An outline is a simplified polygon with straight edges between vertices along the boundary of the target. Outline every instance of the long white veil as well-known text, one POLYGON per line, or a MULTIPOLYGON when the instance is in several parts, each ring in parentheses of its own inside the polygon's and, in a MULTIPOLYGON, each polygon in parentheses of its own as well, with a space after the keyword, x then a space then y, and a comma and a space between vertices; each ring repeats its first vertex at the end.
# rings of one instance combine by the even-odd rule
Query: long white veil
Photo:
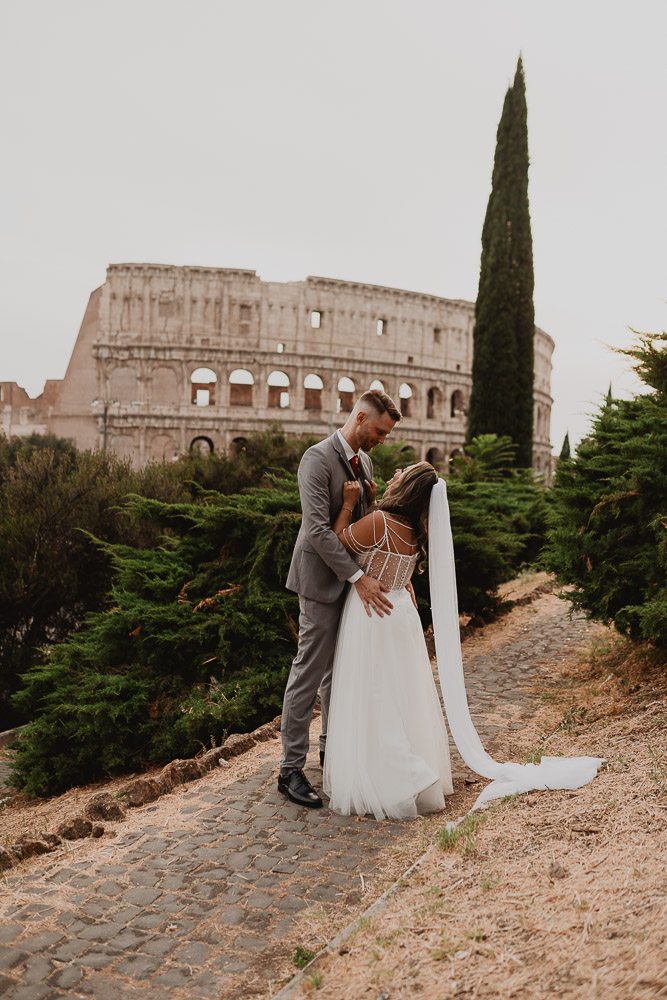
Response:
POLYGON ((540 764, 497 763, 484 749, 470 716, 466 693, 461 651, 453 542, 450 521, 446 482, 440 478, 432 490, 429 508, 429 527, 428 560, 434 635, 440 684, 450 731, 462 759, 477 774, 493 780, 481 793, 473 808, 493 799, 520 792, 559 788, 574 789, 588 783, 596 776, 603 759, 592 757, 562 758, 542 756, 540 764))

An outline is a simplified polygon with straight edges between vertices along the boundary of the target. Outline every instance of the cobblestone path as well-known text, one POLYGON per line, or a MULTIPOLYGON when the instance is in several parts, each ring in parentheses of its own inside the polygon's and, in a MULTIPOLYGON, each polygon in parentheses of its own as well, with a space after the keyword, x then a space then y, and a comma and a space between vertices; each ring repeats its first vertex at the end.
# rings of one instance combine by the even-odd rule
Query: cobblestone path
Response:
MULTIPOLYGON (((33 860, 0 879, 0 997, 4 1000, 45 1000, 60 997, 90 997, 99 1000, 141 996, 142 1000, 217 1000, 268 995, 280 968, 285 969, 285 942, 306 909, 358 891, 361 875, 371 881, 385 852, 398 851, 409 839, 414 845, 417 820, 401 824, 335 816, 326 810, 306 810, 287 803, 275 788, 278 744, 265 744, 248 775, 230 783, 221 768, 149 805, 132 811, 113 839, 107 837, 33 860)), ((463 646, 471 708, 482 738, 490 742, 504 728, 520 727, 531 706, 530 685, 542 671, 588 639, 594 627, 580 618, 569 619, 565 605, 549 595, 483 630, 463 646), (485 650, 488 637, 496 636, 493 655, 485 650)), ((462 785, 467 770, 453 757, 455 783, 462 785)), ((309 766, 310 778, 319 785, 320 770, 309 766)), ((424 845, 405 860, 404 869, 423 851, 424 845)), ((356 909, 359 914, 370 900, 363 900, 356 909)))

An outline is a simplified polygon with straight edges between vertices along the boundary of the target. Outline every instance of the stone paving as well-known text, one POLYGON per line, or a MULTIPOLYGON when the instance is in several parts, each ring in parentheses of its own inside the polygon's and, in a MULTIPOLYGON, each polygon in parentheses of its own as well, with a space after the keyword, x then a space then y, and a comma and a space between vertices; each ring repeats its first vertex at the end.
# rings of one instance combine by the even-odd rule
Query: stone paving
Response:
MULTIPOLYGON (((118 836, 67 853, 45 856, 8 873, 0 882, 0 996, 5 1000, 49 1000, 60 997, 90 997, 101 1000, 141 996, 145 1000, 230 1000, 237 997, 267 996, 285 959, 285 938, 298 924, 302 910, 358 891, 361 875, 371 880, 385 851, 394 851, 415 834, 415 823, 379 823, 369 818, 344 817, 291 805, 276 790, 277 746, 267 746, 248 775, 226 784, 220 769, 133 813, 140 818, 130 830, 127 823, 117 824, 118 836)), ((567 607, 550 596, 537 603, 550 608, 547 614, 525 609, 490 627, 504 639, 491 656, 477 650, 474 638, 464 656, 471 709, 483 740, 491 741, 501 728, 521 728, 521 715, 530 712, 530 685, 547 661, 560 660, 596 627, 579 617, 569 618, 567 607)), ((455 781, 461 782, 465 770, 453 754, 455 781)), ((313 783, 319 784, 319 768, 307 769, 313 783)))

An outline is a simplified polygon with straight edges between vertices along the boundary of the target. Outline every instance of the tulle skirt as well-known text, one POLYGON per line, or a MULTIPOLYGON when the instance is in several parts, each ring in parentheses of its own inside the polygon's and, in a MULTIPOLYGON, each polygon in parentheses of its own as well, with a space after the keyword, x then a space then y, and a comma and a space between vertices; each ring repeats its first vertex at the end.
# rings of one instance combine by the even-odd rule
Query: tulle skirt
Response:
POLYGON ((444 796, 453 791, 446 727, 430 665, 420 619, 407 590, 392 591, 389 596, 394 608, 389 617, 367 616, 355 588, 351 587, 343 609, 335 653, 323 783, 331 810, 343 814, 374 814, 377 819, 403 819, 445 808, 444 796))

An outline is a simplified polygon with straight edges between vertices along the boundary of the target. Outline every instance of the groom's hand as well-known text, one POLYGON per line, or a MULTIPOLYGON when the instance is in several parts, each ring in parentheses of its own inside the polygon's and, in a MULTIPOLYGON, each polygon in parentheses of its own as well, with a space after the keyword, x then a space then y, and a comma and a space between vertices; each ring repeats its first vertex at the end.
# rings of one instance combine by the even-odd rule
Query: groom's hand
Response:
POLYGON ((418 610, 418 606, 417 601, 411 581, 406 584, 406 589, 410 595, 413 604, 416 610, 418 610))
POLYGON ((377 580, 364 574, 354 584, 368 616, 371 617, 371 608, 381 617, 390 614, 393 606, 385 595, 388 591, 388 588, 377 580))

